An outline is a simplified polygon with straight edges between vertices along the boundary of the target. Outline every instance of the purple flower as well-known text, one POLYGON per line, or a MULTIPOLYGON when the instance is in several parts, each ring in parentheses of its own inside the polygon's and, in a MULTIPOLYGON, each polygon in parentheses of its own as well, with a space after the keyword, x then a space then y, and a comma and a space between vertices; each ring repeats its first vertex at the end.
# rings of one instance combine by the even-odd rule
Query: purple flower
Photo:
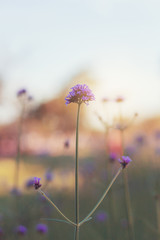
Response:
POLYGON ((42 234, 46 234, 48 232, 48 228, 47 225, 43 224, 37 224, 36 227, 37 232, 41 233, 42 234))
POLYGON ((112 151, 109 155, 109 159, 112 164, 116 159, 117 157, 117 154, 113 152, 112 151))
POLYGON ((136 143, 141 144, 141 145, 144 144, 145 140, 145 136, 140 134, 141 135, 137 135, 135 139, 136 143))
POLYGON ((82 84, 78 84, 70 89, 72 89, 71 93, 70 91, 69 93, 65 99, 66 101, 66 105, 72 103, 72 102, 75 103, 80 104, 84 102, 84 103, 88 104, 89 101, 91 101, 95 100, 94 94, 92 92, 86 84, 80 85, 82 84))
POLYGON ((27 93, 26 89, 20 89, 17 93, 17 97, 20 97, 26 94, 27 93))
POLYGON ((18 188, 15 187, 11 189, 10 193, 15 196, 21 196, 22 193, 21 192, 18 188))
POLYGON ((127 156, 123 156, 117 160, 119 161, 119 162, 122 166, 124 168, 133 160, 129 159, 131 158, 127 156))
POLYGON ((70 142, 68 138, 64 143, 64 147, 67 148, 69 148, 70 144, 70 142))
POLYGON ((45 177, 47 181, 52 181, 53 177, 53 173, 49 170, 47 170, 45 174, 45 177))
POLYGON ((28 97, 28 101, 33 101, 33 98, 30 94, 28 97))
POLYGON ((25 235, 27 232, 27 228, 25 226, 21 225, 20 225, 16 227, 16 232, 20 235, 25 235))
POLYGON ((105 222, 108 218, 108 214, 104 211, 99 211, 96 215, 96 221, 101 222, 105 222))
POLYGON ((155 133, 155 139, 159 140, 160 138, 160 130, 156 130, 155 133))
POLYGON ((33 186, 34 186, 36 190, 40 188, 42 185, 40 183, 40 179, 42 178, 34 177, 34 179, 33 186))
POLYGON ((33 187, 34 181, 34 179, 32 177, 30 180, 29 178, 26 182, 25 186, 28 188, 33 187))

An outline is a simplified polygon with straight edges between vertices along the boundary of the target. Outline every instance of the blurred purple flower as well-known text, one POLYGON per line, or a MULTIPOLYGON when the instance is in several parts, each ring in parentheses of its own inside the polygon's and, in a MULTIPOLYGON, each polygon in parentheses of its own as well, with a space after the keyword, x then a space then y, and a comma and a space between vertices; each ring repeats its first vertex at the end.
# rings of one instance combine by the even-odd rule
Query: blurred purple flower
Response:
POLYGON ((117 154, 113 152, 112 151, 109 155, 109 159, 111 163, 115 162, 115 161, 117 158, 117 154))
POLYGON ((37 224, 36 227, 37 232, 41 233, 42 234, 46 234, 48 232, 48 228, 47 225, 43 224, 37 224))
POLYGON ((45 179, 48 181, 52 181, 54 176, 52 172, 49 170, 47 170, 45 174, 45 179))
POLYGON ((119 162, 122 166, 124 168, 133 160, 129 159, 131 158, 127 156, 123 156, 117 160, 119 161, 119 162))
POLYGON ((142 145, 143 143, 144 145, 145 140, 145 136, 141 134, 139 136, 138 134, 135 138, 135 142, 142 145))
POLYGON ((33 101, 33 96, 29 95, 28 97, 28 101, 33 101))
POLYGON ((21 192, 18 188, 14 187, 15 188, 12 188, 10 192, 11 194, 12 195, 17 196, 21 196, 22 193, 21 192))
POLYGON ((104 211, 100 211, 96 214, 96 218, 95 218, 97 222, 104 222, 108 220, 108 214, 104 211))
POLYGON ((17 97, 20 97, 26 94, 27 93, 26 89, 20 89, 17 93, 17 97))
POLYGON ((160 130, 156 130, 155 133, 155 138, 156 140, 160 140, 160 130))
POLYGON ((94 94, 92 92, 86 84, 80 85, 82 84, 78 84, 70 89, 72 89, 71 93, 70 91, 69 93, 65 99, 66 101, 66 105, 71 103, 75 103, 80 104, 84 102, 84 103, 88 104, 89 101, 91 101, 95 100, 94 94))
POLYGON ((28 179, 25 184, 26 187, 28 188, 33 187, 34 181, 34 179, 32 178, 30 179, 28 179))
POLYGON ((68 138, 64 143, 64 147, 67 148, 69 148, 70 144, 70 142, 68 138))
POLYGON ((40 179, 42 178, 34 177, 34 179, 33 186, 34 186, 36 190, 40 188, 42 185, 40 183, 40 179))
POLYGON ((20 235, 25 235, 27 232, 27 228, 25 226, 21 225, 20 225, 16 227, 16 232, 20 235))
POLYGON ((158 156, 160 156, 160 147, 157 147, 155 150, 155 154, 158 156))

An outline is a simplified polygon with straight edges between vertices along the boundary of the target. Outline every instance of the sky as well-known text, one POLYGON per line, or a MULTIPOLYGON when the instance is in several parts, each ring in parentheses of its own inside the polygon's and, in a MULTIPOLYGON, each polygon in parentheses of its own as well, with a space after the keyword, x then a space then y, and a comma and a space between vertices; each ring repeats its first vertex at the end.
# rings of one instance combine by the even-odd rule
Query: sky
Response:
POLYGON ((113 98, 123 95, 126 100, 126 113, 131 114, 136 111, 145 117, 160 115, 160 16, 159 12, 160 8, 160 0, 46 0, 0 0, 0 31, 1 35, 0 40, 0 76, 3 81, 3 96, 0 108, 0 122, 10 122, 16 115, 15 103, 17 90, 24 87, 32 94, 37 102, 56 97, 68 80, 81 71, 87 70, 98 82, 96 89, 94 89, 97 102, 103 97, 113 98))

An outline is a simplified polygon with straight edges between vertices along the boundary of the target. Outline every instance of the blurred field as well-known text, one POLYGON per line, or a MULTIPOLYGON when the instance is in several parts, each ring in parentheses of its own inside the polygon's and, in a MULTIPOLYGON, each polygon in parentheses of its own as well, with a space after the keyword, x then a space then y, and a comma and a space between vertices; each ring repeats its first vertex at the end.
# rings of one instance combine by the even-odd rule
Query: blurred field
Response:
MULTIPOLYGON (((74 230, 72 226, 66 224, 43 220, 41 218, 61 218, 48 202, 41 197, 32 187, 28 188, 25 187, 26 180, 34 176, 41 177, 44 190, 63 212, 69 217, 74 220, 74 158, 69 156, 49 157, 42 157, 22 156, 20 170, 20 188, 23 193, 19 196, 14 196, 9 193, 12 187, 14 174, 14 159, 1 159, 0 164, 1 195, 0 200, 0 211, 1 217, 0 222, 4 232, 2 239, 10 240, 18 238, 14 231, 15 227, 20 224, 24 225, 28 228, 28 232, 26 236, 19 236, 25 239, 73 239, 74 230), (38 222, 43 222, 49 226, 49 232, 45 235, 36 234, 35 227, 38 222), (54 176, 52 181, 48 183, 45 182, 45 173, 47 169, 51 170, 54 176)), ((145 149, 143 146, 136 154, 132 156, 133 161, 127 169, 129 179, 131 198, 135 224, 136 239, 142 239, 147 240, 154 239, 158 239, 156 217, 156 207, 154 195, 156 181, 159 176, 159 172, 160 164, 154 161, 152 153, 149 156, 145 154, 145 149)), ((90 239, 113 239, 128 239, 127 234, 127 224, 124 200, 122 174, 117 180, 112 189, 102 204, 95 213, 92 220, 84 224, 80 230, 80 238, 85 240, 90 239), (107 217, 104 221, 100 221, 96 218, 101 211, 107 213, 107 217)), ((80 163, 80 219, 84 218, 93 207, 98 200, 119 166, 117 162, 110 164, 104 152, 104 154, 81 158, 80 163)))

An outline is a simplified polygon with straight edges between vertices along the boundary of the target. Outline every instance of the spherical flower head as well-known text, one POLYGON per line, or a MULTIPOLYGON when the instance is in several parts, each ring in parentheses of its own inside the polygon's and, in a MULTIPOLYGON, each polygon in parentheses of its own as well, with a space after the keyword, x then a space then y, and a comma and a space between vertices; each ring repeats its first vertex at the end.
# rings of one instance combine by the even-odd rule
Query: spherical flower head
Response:
POLYGON ((27 232, 27 228, 25 226, 21 225, 20 225, 16 227, 16 232, 20 235, 25 235, 27 232))
POLYGON ((27 93, 26 89, 22 88, 24 89, 20 89, 17 93, 17 97, 19 97, 23 96, 27 93))
POLYGON ((40 183, 40 179, 42 178, 34 177, 34 179, 33 186, 34 186, 36 190, 40 188, 42 185, 40 183))
POLYGON ((82 84, 78 84, 70 89, 72 89, 71 93, 70 91, 69 93, 65 99, 66 101, 66 105, 67 105, 71 103, 75 103, 79 104, 84 103, 88 104, 89 101, 91 101, 95 100, 94 94, 92 92, 86 84, 80 85, 82 84))
POLYGON ((123 169, 133 160, 129 159, 131 158, 127 156, 122 156, 122 157, 118 159, 119 163, 121 164, 123 169))
POLYGON ((48 232, 48 228, 47 225, 43 224, 37 224, 36 227, 37 232, 41 233, 42 234, 46 234, 48 232))

